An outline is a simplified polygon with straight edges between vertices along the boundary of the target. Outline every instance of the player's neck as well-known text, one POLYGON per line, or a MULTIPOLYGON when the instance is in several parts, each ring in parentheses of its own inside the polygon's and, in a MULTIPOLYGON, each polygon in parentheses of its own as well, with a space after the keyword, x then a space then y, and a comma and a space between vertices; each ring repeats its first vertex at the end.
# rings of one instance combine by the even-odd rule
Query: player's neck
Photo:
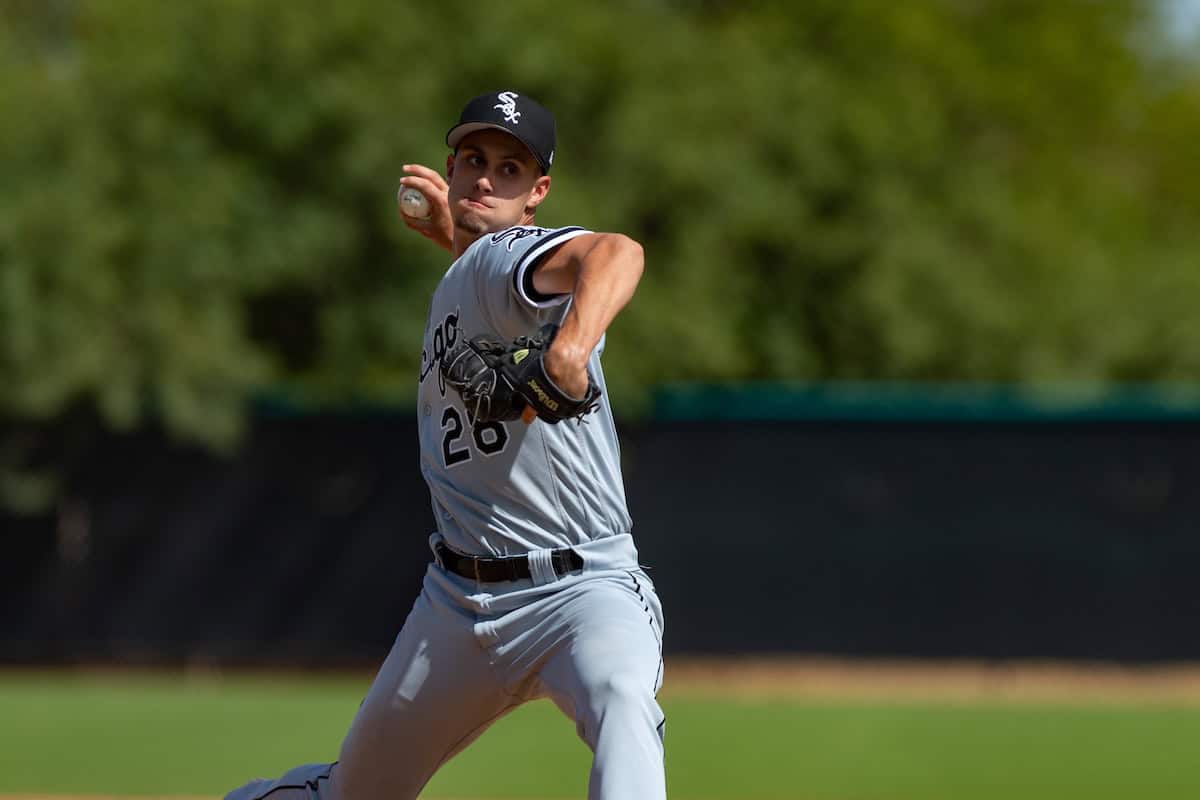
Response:
POLYGON ((526 212, 514 224, 478 233, 455 225, 453 229, 452 244, 452 252, 455 259, 459 258, 474 242, 486 235, 517 226, 524 226, 533 225, 535 221, 533 214, 526 212))
POLYGON ((455 228, 452 241, 452 252, 455 259, 458 259, 471 245, 485 234, 477 234, 455 228))

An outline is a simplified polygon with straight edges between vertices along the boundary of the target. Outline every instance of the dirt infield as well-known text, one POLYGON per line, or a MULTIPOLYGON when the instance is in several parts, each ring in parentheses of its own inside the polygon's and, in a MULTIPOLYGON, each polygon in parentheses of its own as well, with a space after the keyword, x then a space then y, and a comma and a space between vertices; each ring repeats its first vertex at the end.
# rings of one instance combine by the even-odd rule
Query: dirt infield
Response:
POLYGON ((835 700, 850 699, 910 701, 980 702, 1144 703, 1200 706, 1200 664, 1141 666, 1049 662, 854 660, 785 657, 757 658, 686 658, 667 660, 662 696, 708 694, 725 697, 786 697, 835 700))
MULTIPOLYGON (((1103 662, 863 659, 782 656, 710 657, 667 657, 661 697, 707 696, 741 698, 789 698, 838 701, 847 700, 1028 703, 1057 702, 1077 704, 1132 704, 1148 703, 1200 707, 1200 662, 1151 665, 1126 665, 1103 662)), ((369 682, 377 666, 364 664, 357 668, 313 671, 264 666, 248 669, 226 670, 209 666, 178 671, 133 667, 94 666, 47 670, 79 675, 126 677, 142 673, 159 676, 177 674, 185 678, 219 684, 225 677, 248 676, 292 677, 339 676, 369 682)), ((16 800, 1 793, 0 800, 16 800)))

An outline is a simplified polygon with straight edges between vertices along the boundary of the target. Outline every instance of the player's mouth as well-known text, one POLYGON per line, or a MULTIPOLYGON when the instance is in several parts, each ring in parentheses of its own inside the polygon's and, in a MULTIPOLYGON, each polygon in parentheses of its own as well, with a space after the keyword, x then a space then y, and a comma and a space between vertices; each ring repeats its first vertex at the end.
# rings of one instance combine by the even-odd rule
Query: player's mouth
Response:
POLYGON ((475 209, 481 209, 488 210, 492 207, 480 200, 476 200, 468 198, 464 198, 464 201, 468 207, 475 209))

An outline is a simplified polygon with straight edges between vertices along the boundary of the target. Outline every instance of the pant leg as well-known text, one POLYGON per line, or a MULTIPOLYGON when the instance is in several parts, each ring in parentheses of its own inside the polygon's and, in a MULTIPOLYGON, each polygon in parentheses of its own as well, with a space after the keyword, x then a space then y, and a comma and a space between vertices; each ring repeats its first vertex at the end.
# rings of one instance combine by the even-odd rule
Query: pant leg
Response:
POLYGON ((343 742, 338 761, 332 765, 310 765, 292 770, 277 781, 255 781, 226 796, 231 800, 321 800, 414 800, 440 765, 476 738, 486 727, 513 707, 515 700, 501 688, 474 633, 472 617, 432 599, 427 592, 422 592, 360 707, 343 742))
POLYGON ((650 582, 640 573, 630 573, 626 579, 585 581, 578 594, 556 611, 556 624, 565 626, 566 634, 541 667, 540 682, 547 695, 575 722, 579 735, 595 753, 589 780, 589 800, 666 800, 663 740, 664 714, 654 698, 661 682, 661 612, 650 582))
POLYGON ((329 797, 329 781, 334 765, 327 763, 303 765, 290 770, 278 779, 256 779, 236 789, 225 796, 225 800, 260 800, 268 797, 272 800, 318 800, 329 797))

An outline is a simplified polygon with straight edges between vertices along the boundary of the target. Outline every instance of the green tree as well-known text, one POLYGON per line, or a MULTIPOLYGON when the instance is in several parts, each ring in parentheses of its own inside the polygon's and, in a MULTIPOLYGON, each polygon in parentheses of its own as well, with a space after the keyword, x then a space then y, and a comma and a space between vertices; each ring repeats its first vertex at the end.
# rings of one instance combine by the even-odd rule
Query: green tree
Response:
MULTIPOLYGON (((521 0, 488 6, 361 0, 196 0, 186 3, 5 0, 0 10, 0 370, 0 415, 15 427, 54 426, 82 408, 109 427, 128 429, 156 421, 178 436, 229 448, 237 443, 250 398, 273 392, 316 405, 411 402, 428 296, 446 260, 395 221, 394 194, 403 163, 443 164, 442 136, 465 98, 489 89, 517 86, 557 110, 560 138, 553 193, 538 221, 628 232, 645 243, 649 264, 638 298, 616 324, 607 359, 610 383, 623 409, 637 409, 654 383, 667 380, 841 379, 1035 381, 1192 380, 1200 363, 1194 236, 1200 189, 1190 177, 1199 156, 1200 88, 1196 62, 1165 40, 1151 4, 1134 0, 945 0, 893 5, 867 0, 577 4, 546 17, 544 3, 521 0)), ((12 472, 28 459, 19 437, 6 437, 0 460, 12 472)))

